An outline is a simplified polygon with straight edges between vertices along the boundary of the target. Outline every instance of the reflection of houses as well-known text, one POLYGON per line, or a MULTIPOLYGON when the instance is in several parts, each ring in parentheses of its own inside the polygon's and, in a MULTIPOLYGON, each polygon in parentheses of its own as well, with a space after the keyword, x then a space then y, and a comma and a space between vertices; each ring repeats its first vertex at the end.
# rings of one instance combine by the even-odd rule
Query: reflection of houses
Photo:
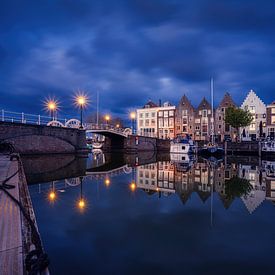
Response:
POLYGON ((222 100, 217 108, 215 112, 215 132, 219 141, 223 141, 225 138, 229 138, 229 136, 232 140, 235 138, 236 134, 236 130, 229 125, 225 123, 224 118, 225 120, 225 112, 228 107, 234 107, 236 106, 231 97, 229 93, 225 93, 225 94, 222 100))
POLYGON ((263 178, 261 170, 256 166, 248 165, 244 165, 240 164, 239 167, 239 177, 247 179, 249 181, 253 188, 249 194, 247 195, 242 196, 241 198, 250 214, 251 213, 254 212, 259 205, 265 200, 266 194, 266 187, 265 178, 263 178))
POLYGON ((193 193, 197 193, 202 202, 206 202, 211 195, 212 192, 216 192, 219 196, 223 205, 226 209, 230 207, 236 195, 228 194, 227 184, 233 184, 228 181, 235 176, 246 179, 249 181, 252 186, 252 190, 247 195, 243 195, 241 199, 250 213, 252 213, 266 198, 275 202, 275 179, 274 174, 270 174, 275 168, 275 164, 273 167, 271 172, 265 171, 261 167, 250 165, 238 165, 235 163, 226 164, 222 163, 211 168, 210 164, 206 162, 196 162, 189 171, 178 171, 176 165, 166 161, 156 163, 137 167, 137 187, 142 189, 149 194, 157 192, 167 195, 175 193, 180 197, 181 201, 185 204, 193 193))
POLYGON ((251 90, 248 94, 241 106, 242 109, 247 110, 253 115, 253 120, 251 124, 245 128, 241 131, 245 131, 246 136, 253 138, 259 138, 260 134, 260 125, 262 125, 263 134, 265 133, 266 129, 266 107, 262 100, 259 98, 253 90, 251 90))
POLYGON ((263 160, 262 162, 263 172, 263 177, 265 178, 266 186, 266 199, 272 201, 275 205, 275 161, 267 161, 263 160))

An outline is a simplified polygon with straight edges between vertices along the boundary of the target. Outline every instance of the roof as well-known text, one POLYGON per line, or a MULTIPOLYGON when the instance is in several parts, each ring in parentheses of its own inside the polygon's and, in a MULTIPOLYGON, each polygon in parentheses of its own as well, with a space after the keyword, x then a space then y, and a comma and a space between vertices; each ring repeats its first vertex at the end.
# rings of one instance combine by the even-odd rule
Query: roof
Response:
POLYGON ((204 109, 211 109, 211 105, 210 104, 206 99, 204 96, 203 98, 199 105, 197 109, 199 110, 204 109))
POLYGON ((142 107, 145 108, 154 108, 159 106, 150 100, 142 107))
POLYGON ((236 106, 236 105, 233 100, 231 96, 228 92, 226 92, 218 107, 219 108, 223 107, 236 106))
POLYGON ((185 106, 185 107, 194 109, 194 108, 190 101, 185 94, 184 94, 180 100, 178 106, 185 106))

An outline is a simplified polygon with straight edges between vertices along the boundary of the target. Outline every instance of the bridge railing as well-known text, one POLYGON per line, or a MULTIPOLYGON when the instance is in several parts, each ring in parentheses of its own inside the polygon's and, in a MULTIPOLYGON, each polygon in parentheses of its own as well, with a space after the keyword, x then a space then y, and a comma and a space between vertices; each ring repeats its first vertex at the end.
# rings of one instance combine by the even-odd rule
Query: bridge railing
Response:
POLYGON ((84 125, 87 131, 88 130, 107 130, 116 132, 124 134, 125 133, 125 129, 129 129, 130 131, 130 128, 126 128, 116 127, 115 125, 107 124, 108 123, 104 124, 89 123, 85 123, 84 125))
POLYGON ((22 112, 23 113, 18 112, 14 112, 8 111, 2 109, 1 111, 1 115, 0 120, 4 122, 10 122, 27 124, 46 125, 51 121, 53 120, 57 120, 64 124, 64 126, 67 120, 67 119, 57 117, 53 117, 41 115, 30 114, 22 112))

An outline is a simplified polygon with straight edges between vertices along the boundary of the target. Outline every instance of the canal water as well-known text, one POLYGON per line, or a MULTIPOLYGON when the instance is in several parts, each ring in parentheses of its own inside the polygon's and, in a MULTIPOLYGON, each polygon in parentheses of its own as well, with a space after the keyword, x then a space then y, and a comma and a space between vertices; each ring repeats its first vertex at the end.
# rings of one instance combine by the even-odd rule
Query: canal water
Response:
POLYGON ((275 193, 274 162, 247 157, 239 159, 234 158, 218 161, 170 159, 170 156, 140 156, 106 155, 99 153, 89 155, 89 160, 64 160, 64 168, 56 166, 62 164, 61 160, 55 162, 49 158, 45 160, 28 158, 23 160, 29 184, 29 188, 39 228, 45 249, 50 258, 50 274, 275 274, 275 193), (69 179, 63 176, 69 174, 69 179))

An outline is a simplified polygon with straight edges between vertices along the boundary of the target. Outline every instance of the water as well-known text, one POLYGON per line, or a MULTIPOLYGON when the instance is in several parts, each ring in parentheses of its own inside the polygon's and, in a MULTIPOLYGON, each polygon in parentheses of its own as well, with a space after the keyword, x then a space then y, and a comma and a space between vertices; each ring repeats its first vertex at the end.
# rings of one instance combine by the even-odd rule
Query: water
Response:
MULTIPOLYGON (((148 156, 144 158, 124 156, 106 156, 98 154, 91 156, 87 163, 87 176, 30 185, 29 188, 39 228, 45 249, 49 255, 51 261, 50 270, 51 274, 275 274, 274 256, 275 252, 275 181, 271 162, 261 162, 255 158, 235 159, 227 159, 226 162, 212 163, 202 160, 191 162, 189 166, 178 161, 170 161, 165 157, 159 157, 163 160, 149 163, 148 156), (52 191, 56 197, 48 197, 52 191)), ((45 179, 40 169, 35 178, 31 173, 27 173, 29 178, 39 180, 45 179)), ((48 177, 52 173, 46 169, 48 177)))

